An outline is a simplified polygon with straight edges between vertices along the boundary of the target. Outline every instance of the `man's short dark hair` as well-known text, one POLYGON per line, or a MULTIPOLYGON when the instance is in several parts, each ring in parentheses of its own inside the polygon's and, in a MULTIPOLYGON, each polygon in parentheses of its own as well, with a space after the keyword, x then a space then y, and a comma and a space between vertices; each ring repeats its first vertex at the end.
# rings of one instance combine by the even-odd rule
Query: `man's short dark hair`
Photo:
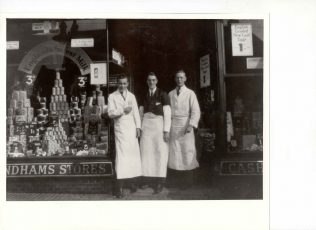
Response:
POLYGON ((157 80, 157 77, 155 73, 153 72, 149 72, 147 76, 147 78, 150 76, 155 76, 157 80))
POLYGON ((179 74, 177 73, 183 73, 186 77, 186 74, 184 70, 183 69, 179 69, 176 73, 175 75, 179 74))
POLYGON ((124 75, 120 75, 118 78, 118 81, 123 79, 127 79, 127 81, 129 81, 128 76, 124 75))

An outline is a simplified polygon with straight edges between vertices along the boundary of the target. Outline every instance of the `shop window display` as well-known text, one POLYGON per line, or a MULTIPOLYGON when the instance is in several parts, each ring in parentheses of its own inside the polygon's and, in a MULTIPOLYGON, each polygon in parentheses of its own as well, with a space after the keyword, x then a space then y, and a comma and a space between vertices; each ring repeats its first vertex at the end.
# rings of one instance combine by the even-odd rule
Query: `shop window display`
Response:
POLYGON ((7 66, 7 127, 7 158, 67 157, 73 157, 88 156, 109 158, 108 144, 109 136, 109 121, 107 117, 107 108, 106 101, 108 89, 106 85, 90 85, 90 63, 106 60, 106 20, 100 20, 22 20, 8 19, 7 34, 7 40, 18 40, 20 44, 19 50, 8 50, 7 66), (74 48, 71 40, 78 37, 84 39, 88 37, 94 40, 93 46, 82 44, 74 48))
POLYGON ((225 61, 224 74, 226 90, 226 94, 227 142, 227 151, 230 152, 252 153, 256 152, 262 154, 263 150, 263 57, 263 20, 226 20, 224 23, 225 61))

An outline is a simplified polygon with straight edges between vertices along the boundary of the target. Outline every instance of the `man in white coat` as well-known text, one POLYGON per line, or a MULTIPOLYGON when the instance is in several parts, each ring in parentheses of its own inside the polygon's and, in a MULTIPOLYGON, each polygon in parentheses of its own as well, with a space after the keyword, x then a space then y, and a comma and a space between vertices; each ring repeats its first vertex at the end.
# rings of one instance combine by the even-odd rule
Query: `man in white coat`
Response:
POLYGON ((163 189, 164 184, 167 172, 168 152, 168 145, 171 122, 171 116, 170 101, 167 93, 158 88, 157 87, 158 79, 154 72, 148 73, 147 82, 149 89, 143 98, 140 104, 140 112, 142 120, 142 131, 140 143, 142 166, 142 174, 145 180, 145 181, 153 183, 155 194, 160 193, 163 189))
POLYGON ((187 88, 185 85, 187 79, 184 70, 179 70, 176 74, 175 79, 177 87, 169 93, 171 105, 172 118, 170 135, 169 150, 169 156, 168 167, 171 169, 183 172, 181 177, 187 178, 185 182, 182 186, 182 188, 186 188, 192 184, 193 169, 197 168, 199 165, 196 152, 195 141, 194 128, 197 128, 200 117, 200 109, 196 94, 192 90, 187 88))
POLYGON ((135 178, 141 176, 141 160, 138 139, 140 135, 141 122, 137 102, 135 97, 127 88, 129 83, 127 77, 121 77, 118 81, 118 90, 109 95, 108 102, 108 114, 110 118, 114 119, 114 128, 115 138, 116 154, 115 165, 117 181, 117 192, 116 196, 119 198, 123 197, 123 179, 130 179, 132 192, 135 192, 137 188, 135 184, 135 178))

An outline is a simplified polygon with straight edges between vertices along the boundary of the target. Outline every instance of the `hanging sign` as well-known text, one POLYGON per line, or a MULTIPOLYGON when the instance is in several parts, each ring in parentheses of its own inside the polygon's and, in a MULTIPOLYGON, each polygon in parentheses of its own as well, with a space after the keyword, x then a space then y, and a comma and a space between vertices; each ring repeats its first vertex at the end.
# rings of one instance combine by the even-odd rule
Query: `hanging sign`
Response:
POLYGON ((116 64, 121 65, 124 63, 124 59, 125 59, 123 55, 115 50, 116 49, 112 49, 112 58, 115 63, 116 61, 116 64))
POLYGON ((95 85, 107 84, 107 73, 106 64, 105 62, 103 63, 91 63, 90 66, 90 76, 91 74, 90 80, 90 84, 95 85))
POLYGON ((51 33, 55 33, 59 32, 59 22, 51 21, 43 21, 45 22, 37 23, 32 23, 32 30, 34 31, 36 31, 39 32, 34 35, 45 35, 51 33))
POLYGON ((85 75, 90 73, 90 63, 92 62, 90 58, 84 50, 80 48, 72 48, 68 47, 64 44, 54 41, 48 41, 40 44, 36 46, 31 50, 27 54, 23 59, 20 64, 18 69, 24 73, 37 75, 37 72, 39 69, 35 67, 45 58, 52 56, 57 56, 66 57, 72 60, 80 69, 81 75, 85 75))
POLYGON ((18 50, 19 48, 19 41, 7 41, 7 45, 5 46, 7 46, 7 50, 18 50))
POLYGON ((83 38, 79 39, 71 39, 71 47, 94 47, 94 39, 92 38, 83 38))
POLYGON ((200 84, 201 88, 203 88, 211 85, 210 70, 210 60, 209 55, 205 55, 200 58, 200 84))
POLYGON ((252 28, 251 24, 237 24, 235 23, 231 25, 232 46, 232 55, 235 56, 253 56, 253 49, 252 32, 252 28))

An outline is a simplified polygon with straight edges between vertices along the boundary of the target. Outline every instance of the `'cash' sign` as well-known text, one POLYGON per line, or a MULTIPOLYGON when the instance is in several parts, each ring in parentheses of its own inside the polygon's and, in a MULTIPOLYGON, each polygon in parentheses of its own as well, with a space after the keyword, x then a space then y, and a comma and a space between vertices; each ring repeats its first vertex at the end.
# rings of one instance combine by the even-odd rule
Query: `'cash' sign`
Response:
POLYGON ((220 172, 221 175, 262 175, 263 167, 263 162, 261 161, 221 161, 221 165, 220 172))

